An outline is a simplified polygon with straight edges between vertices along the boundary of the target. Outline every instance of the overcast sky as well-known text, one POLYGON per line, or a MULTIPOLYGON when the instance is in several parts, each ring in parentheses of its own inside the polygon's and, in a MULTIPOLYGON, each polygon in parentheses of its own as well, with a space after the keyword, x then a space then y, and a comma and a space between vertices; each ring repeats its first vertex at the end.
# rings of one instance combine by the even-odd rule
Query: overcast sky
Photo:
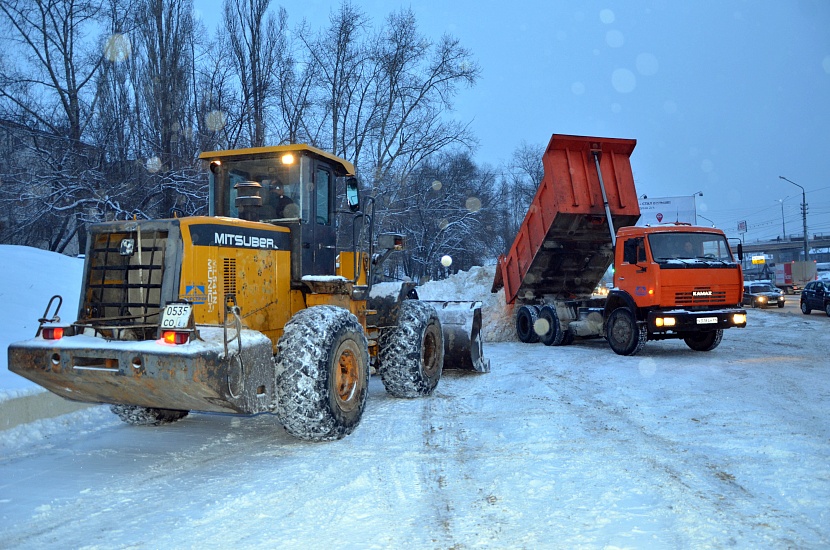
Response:
MULTIPOLYGON (((697 212, 736 237, 738 221, 747 221, 746 242, 802 233, 801 188, 778 178, 783 176, 806 188, 809 234, 830 232, 830 0, 720 0, 685 2, 666 0, 544 0, 505 2, 498 0, 363 0, 355 1, 378 25, 392 10, 411 6, 425 35, 434 39, 449 32, 471 51, 483 70, 479 83, 458 96, 454 116, 471 124, 481 143, 475 155, 478 162, 501 166, 521 143, 546 144, 553 133, 633 138, 639 141, 631 160, 639 193, 654 197, 680 196, 703 192, 696 200, 697 212)), ((317 29, 324 25, 337 0, 284 0, 271 5, 286 7, 291 27, 305 18, 317 29)), ((209 29, 220 22, 221 0, 193 0, 209 29)))

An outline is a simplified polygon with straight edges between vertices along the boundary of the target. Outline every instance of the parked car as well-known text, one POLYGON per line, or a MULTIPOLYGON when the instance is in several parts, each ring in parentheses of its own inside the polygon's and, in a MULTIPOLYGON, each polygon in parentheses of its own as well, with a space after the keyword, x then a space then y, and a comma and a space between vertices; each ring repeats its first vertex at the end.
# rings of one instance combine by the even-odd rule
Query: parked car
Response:
POLYGON ((819 280, 808 283, 802 291, 800 301, 802 313, 806 314, 810 314, 813 309, 822 310, 830 317, 830 282, 819 280))
POLYGON ((744 286, 743 304, 753 307, 760 307, 762 308, 775 305, 780 308, 784 308, 785 300, 783 292, 770 283, 762 283, 746 282, 744 286))

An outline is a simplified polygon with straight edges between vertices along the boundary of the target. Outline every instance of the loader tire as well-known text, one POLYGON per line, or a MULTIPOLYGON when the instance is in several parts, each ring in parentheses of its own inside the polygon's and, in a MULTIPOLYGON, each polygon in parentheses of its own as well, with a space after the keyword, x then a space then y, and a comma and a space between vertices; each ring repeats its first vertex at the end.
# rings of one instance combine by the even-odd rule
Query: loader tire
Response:
POLYGON ((339 307, 324 305, 304 309, 295 314, 285 326, 284 332, 278 343, 279 352, 275 358, 276 382, 276 414, 287 431, 297 438, 312 441, 323 441, 339 439, 353 432, 359 423, 364 412, 368 388, 369 373, 368 342, 358 319, 347 310, 339 307))
POLYGON ((431 395, 435 389, 442 375, 444 354, 443 334, 439 318, 433 306, 416 300, 405 300, 401 304, 397 326, 383 331, 380 338, 379 367, 378 371, 385 388, 390 395, 409 398, 431 395))
POLYGON ((175 422, 187 416, 189 411, 154 408, 129 405, 111 405, 110 409, 115 414, 125 423, 137 426, 156 426, 175 422))
POLYGON ((689 348, 696 351, 710 351, 716 348, 721 342, 723 335, 723 329, 717 329, 717 330, 698 333, 684 337, 684 341, 689 348))
POLYGON ((535 330, 535 324, 538 318, 538 309, 532 305, 523 305, 518 309, 516 316, 516 331, 519 341, 525 343, 534 343, 539 342, 539 336, 535 330))
POLYGON ((610 346, 615 353, 626 356, 632 356, 637 354, 643 347, 647 339, 647 332, 644 327, 639 327, 633 313, 628 309, 623 306, 612 311, 608 318, 606 330, 606 336, 610 346))

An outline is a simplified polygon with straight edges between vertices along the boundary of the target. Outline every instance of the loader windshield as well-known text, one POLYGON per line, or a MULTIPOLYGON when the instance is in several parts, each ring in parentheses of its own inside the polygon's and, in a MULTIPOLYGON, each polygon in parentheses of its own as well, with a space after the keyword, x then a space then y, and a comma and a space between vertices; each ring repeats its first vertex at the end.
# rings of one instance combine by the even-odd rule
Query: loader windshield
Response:
POLYGON ((734 261, 726 239, 723 235, 719 234, 692 232, 668 232, 664 233, 655 233, 648 236, 649 245, 655 262, 660 263, 680 260, 684 262, 697 261, 725 263, 730 263, 734 261))
POLYGON ((215 215, 232 217, 255 221, 288 220, 301 220, 308 210, 304 205, 301 178, 301 162, 297 161, 288 165, 275 158, 264 158, 260 159, 227 161, 211 174, 215 215))

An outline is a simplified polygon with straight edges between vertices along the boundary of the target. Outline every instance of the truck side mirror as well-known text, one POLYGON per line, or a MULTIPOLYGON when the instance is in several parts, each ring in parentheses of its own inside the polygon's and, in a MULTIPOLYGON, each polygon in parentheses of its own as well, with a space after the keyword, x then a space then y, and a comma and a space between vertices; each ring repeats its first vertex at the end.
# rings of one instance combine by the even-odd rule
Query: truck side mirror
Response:
POLYGON ((737 251, 738 259, 741 263, 743 260, 743 247, 742 243, 738 243, 737 246, 737 251))
POLYGON ((346 178, 346 194, 347 202, 351 211, 354 212, 358 211, 360 207, 358 184, 357 178, 353 177, 346 178))

